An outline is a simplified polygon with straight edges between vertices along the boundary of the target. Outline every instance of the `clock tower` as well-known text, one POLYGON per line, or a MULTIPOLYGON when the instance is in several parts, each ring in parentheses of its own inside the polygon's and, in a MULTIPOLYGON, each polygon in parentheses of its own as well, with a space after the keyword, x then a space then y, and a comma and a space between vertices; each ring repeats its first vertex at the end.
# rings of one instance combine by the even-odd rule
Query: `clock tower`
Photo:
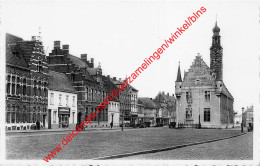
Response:
POLYGON ((222 81, 223 79, 223 62, 222 64, 223 49, 220 44, 221 40, 220 41, 221 36, 219 35, 220 29, 217 25, 217 21, 214 28, 213 29, 212 45, 210 49, 210 68, 216 75, 216 80, 222 81))

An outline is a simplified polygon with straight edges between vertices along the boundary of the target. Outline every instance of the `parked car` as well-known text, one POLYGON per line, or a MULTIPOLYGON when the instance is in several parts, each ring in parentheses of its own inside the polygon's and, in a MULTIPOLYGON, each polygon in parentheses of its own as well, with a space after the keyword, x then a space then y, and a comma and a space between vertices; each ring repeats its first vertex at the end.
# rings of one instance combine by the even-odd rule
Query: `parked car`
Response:
POLYGON ((163 127, 163 123, 158 123, 154 126, 157 127, 163 127))
POLYGON ((147 126, 145 127, 150 127, 151 123, 152 122, 145 122, 143 123, 147 126))
POLYGON ((139 126, 139 128, 146 128, 146 126, 147 128, 146 123, 140 123, 139 126))
POLYGON ((170 128, 175 128, 176 126, 176 122, 170 122, 169 127, 170 128))

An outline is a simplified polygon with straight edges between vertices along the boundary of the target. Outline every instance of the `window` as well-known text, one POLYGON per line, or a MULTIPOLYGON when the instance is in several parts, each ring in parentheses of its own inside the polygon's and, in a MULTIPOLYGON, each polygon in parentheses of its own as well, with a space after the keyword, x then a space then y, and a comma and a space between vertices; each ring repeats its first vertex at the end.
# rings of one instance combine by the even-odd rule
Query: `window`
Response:
POLYGON ((26 95, 26 85, 23 85, 23 95, 26 95))
POLYGON ((7 112, 6 117, 6 123, 10 123, 10 116, 11 118, 10 112, 7 112))
POLYGON ((62 94, 59 94, 59 105, 61 105, 62 99, 62 94))
POLYGON ((66 106, 68 106, 69 102, 69 97, 70 96, 66 95, 66 106))
POLYGON ((12 81, 11 80, 11 76, 9 74, 7 77, 8 82, 12 81))
POLYGON ((95 90, 90 89, 91 96, 90 100, 93 101, 93 97, 94 93, 93 95, 94 91, 95 90))
POLYGON ((73 96, 73 105, 71 106, 75 106, 75 96, 73 96))
POLYGON ((7 94, 10 94, 10 90, 11 86, 10 88, 10 83, 7 83, 7 88, 6 86, 7 94))
POLYGON ((210 108, 204 108, 204 121, 206 122, 210 122, 210 108))
POLYGON ((40 61, 39 60, 37 67, 38 72, 42 72, 43 70, 42 62, 40 61))
POLYGON ((21 85, 17 84, 16 89, 16 95, 19 95, 20 93, 20 86, 21 85))
POLYGON ((210 101, 210 91, 205 91, 205 101, 208 101, 206 102, 210 101))
POLYGON ((12 84, 12 95, 15 95, 15 84, 12 84))
POLYGON ((88 88, 86 88, 85 96, 85 100, 86 100, 90 99, 88 97, 88 88))
POLYGON ((54 111, 53 114, 53 123, 56 123, 56 117, 57 111, 54 111))
POLYGON ((186 100, 187 102, 191 102, 192 98, 191 96, 191 92, 189 91, 190 92, 186 92, 186 100))
POLYGON ((51 105, 54 105, 54 93, 51 93, 50 102, 51 105))
MULTIPOLYGON (((73 112, 72 115, 72 120, 73 122, 71 123, 75 123, 74 118, 75 120, 75 112, 73 112)), ((73 97, 74 97, 74 96, 73 95, 73 97)))

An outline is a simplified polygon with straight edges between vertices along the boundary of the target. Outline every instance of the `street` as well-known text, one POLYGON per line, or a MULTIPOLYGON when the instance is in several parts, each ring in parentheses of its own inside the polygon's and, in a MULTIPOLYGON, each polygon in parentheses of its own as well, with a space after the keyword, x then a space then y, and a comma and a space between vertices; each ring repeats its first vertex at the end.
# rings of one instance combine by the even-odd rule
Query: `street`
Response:
MULTIPOLYGON (((156 149, 164 148, 197 142, 199 142, 232 136, 240 134, 240 130, 203 129, 204 130, 194 129, 170 129, 167 127, 157 127, 159 128, 131 129, 125 129, 122 133, 121 129, 107 130, 103 130, 83 131, 71 140, 68 145, 53 158, 54 160, 59 159, 93 159, 101 157, 142 151, 156 149)), ((37 159, 41 160, 47 156, 57 145, 61 143, 63 137, 67 136, 67 132, 38 132, 36 133, 7 133, 6 140, 6 155, 7 159, 37 159)), ((247 154, 244 156, 248 156, 252 154, 252 133, 245 134, 247 135, 233 138, 238 141, 225 141, 226 145, 221 148, 228 149, 228 153, 233 150, 232 154, 234 158, 242 152, 244 145, 246 148, 247 154), (238 142, 246 142, 242 144, 238 142), (234 149, 230 149, 231 146, 234 149)), ((151 154, 132 156, 128 159, 150 159, 150 157, 154 159, 190 159, 191 156, 180 155, 185 153, 196 146, 193 146, 185 148, 151 154), (182 153, 176 157, 175 152, 182 153)), ((203 144, 204 148, 198 148, 203 152, 208 154, 208 150, 203 150, 212 147, 212 145, 203 144)), ((219 153, 214 156, 224 159, 230 157, 219 153)), ((206 154, 200 153, 193 157, 203 159, 201 155, 207 158, 206 154)), ((218 147, 217 143, 215 147, 218 147)))
POLYGON ((166 151, 155 153, 146 154, 120 158, 120 159, 125 160, 161 160, 253 160, 253 134, 254 133, 250 132, 245 135, 228 139, 218 141, 214 142, 197 145, 182 148, 173 150, 166 151))

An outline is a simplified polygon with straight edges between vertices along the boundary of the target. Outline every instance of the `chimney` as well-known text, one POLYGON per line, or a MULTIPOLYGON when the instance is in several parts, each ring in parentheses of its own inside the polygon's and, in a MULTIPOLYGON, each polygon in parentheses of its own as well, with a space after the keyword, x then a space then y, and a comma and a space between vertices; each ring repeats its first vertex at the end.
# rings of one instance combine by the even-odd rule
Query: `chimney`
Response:
POLYGON ((62 45, 62 49, 64 54, 69 54, 69 45, 62 45))
POLYGON ((92 69, 93 67, 94 69, 94 58, 91 58, 92 69))
POLYGON ((167 96, 169 96, 169 93, 167 93, 167 96))
POLYGON ((163 96, 164 95, 164 91, 162 91, 163 96))
POLYGON ((81 54, 81 59, 87 61, 87 54, 81 54))
POLYGON ((113 80, 116 81, 117 80, 116 77, 113 77, 113 80))
POLYGON ((59 49, 60 47, 60 41, 54 41, 54 47, 55 49, 59 49))
POLYGON ((31 40, 34 41, 36 41, 36 36, 32 36, 31 40))
POLYGON ((106 75, 108 76, 106 77, 110 79, 110 75, 106 75))

